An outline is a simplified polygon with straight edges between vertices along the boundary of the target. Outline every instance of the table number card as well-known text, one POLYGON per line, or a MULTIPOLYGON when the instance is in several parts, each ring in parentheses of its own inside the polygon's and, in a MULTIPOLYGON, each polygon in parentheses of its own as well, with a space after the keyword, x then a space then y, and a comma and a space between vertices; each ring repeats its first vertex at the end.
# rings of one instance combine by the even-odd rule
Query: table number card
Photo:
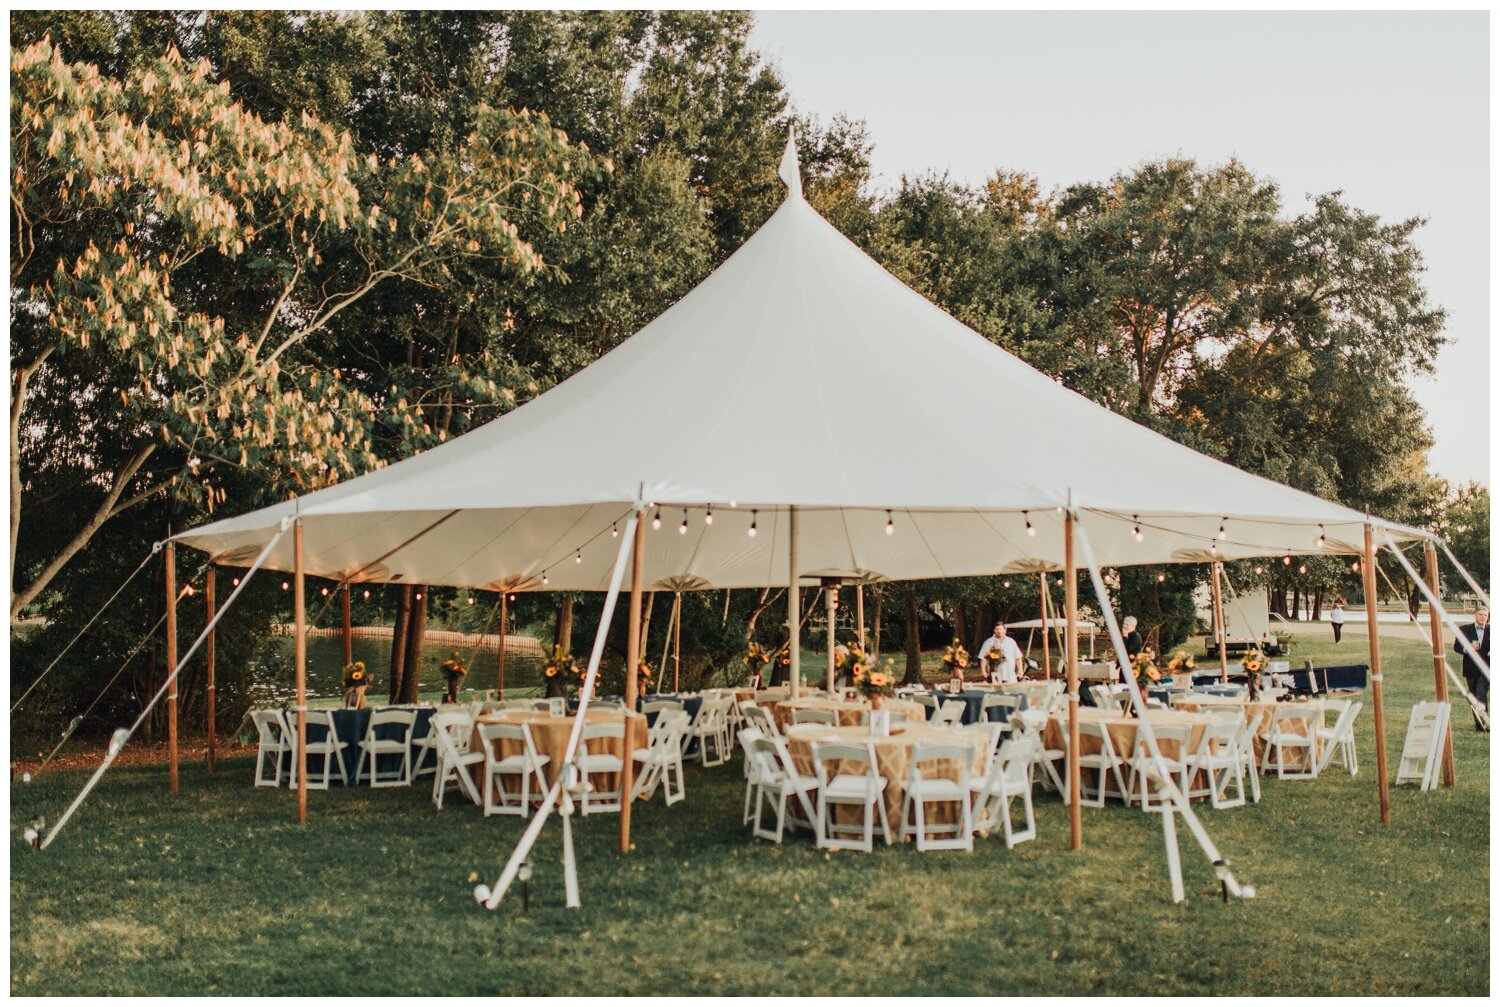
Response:
POLYGON ((563 717, 567 715, 567 703, 565 697, 551 697, 549 700, 549 711, 551 716, 558 717, 563 717))
POLYGON ((878 737, 885 737, 890 735, 891 714, 889 710, 872 710, 869 715, 870 735, 878 737))

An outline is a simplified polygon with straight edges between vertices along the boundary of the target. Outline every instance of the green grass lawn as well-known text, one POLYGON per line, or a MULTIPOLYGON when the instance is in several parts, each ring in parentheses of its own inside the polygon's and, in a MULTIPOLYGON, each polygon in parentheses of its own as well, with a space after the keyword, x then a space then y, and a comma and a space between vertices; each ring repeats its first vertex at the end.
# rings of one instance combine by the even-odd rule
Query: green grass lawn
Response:
MULTIPOLYGON (((1038 798, 1039 839, 1008 852, 998 839, 980 840, 973 854, 880 848, 872 855, 820 852, 800 836, 779 847, 751 841, 739 822, 743 791, 739 765, 689 770, 687 802, 637 808, 634 853, 619 855, 615 817, 589 818, 578 826, 583 909, 564 909, 557 824, 548 824, 537 854, 530 912, 522 913, 518 891, 491 914, 476 907, 470 892, 476 876, 492 883, 523 825, 453 803, 436 813, 426 789, 312 792, 310 822, 298 827, 288 792, 250 788, 250 761, 230 759, 213 779, 187 766, 180 796, 168 797, 163 767, 114 770, 54 845, 38 856, 23 848, 19 831, 36 810, 55 817, 84 780, 84 773, 57 773, 12 790, 11 957, 14 994, 1088 994, 1487 994, 1489 987, 1489 763, 1485 736, 1474 733, 1462 708, 1455 715, 1458 788, 1429 794, 1396 789, 1390 826, 1378 823, 1371 709, 1358 722, 1361 774, 1354 779, 1337 770, 1313 783, 1267 780, 1261 805, 1201 814, 1214 839, 1259 898, 1223 904, 1211 871, 1182 829, 1188 900, 1170 903, 1158 818, 1122 808, 1084 809, 1084 851, 1068 852, 1066 808, 1049 794, 1038 798)), ((1429 696, 1433 682, 1425 644, 1397 640, 1385 646, 1391 760, 1394 767, 1411 704, 1429 696)), ((1340 648, 1300 641, 1295 660, 1362 660, 1364 637, 1351 634, 1340 648)))

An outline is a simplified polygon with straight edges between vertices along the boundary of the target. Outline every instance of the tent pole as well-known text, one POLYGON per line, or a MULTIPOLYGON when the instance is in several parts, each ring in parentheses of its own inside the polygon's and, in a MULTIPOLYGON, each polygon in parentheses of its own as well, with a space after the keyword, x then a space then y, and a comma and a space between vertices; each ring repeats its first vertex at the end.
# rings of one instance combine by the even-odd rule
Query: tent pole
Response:
POLYGON ((507 611, 508 593, 502 589, 500 601, 500 623, 497 649, 498 653, 497 662, 497 699, 503 701, 505 668, 507 621, 507 611))
POLYGON ((836 632, 837 586, 829 586, 824 588, 825 614, 827 625, 827 654, 826 691, 832 696, 835 687, 836 669, 836 632))
POLYGON ((1044 679, 1050 679, 1050 658, 1049 637, 1052 629, 1049 611, 1049 599, 1046 572, 1041 572, 1040 577, 1041 603, 1041 614, 1043 626, 1042 646, 1043 656, 1044 679))
POLYGON ((856 617, 858 629, 857 638, 860 650, 864 651, 866 638, 863 584, 856 585, 856 617))
POLYGON ((797 548, 797 520, 795 507, 789 507, 789 577, 788 598, 789 668, 790 698, 797 699, 800 693, 800 601, 797 548))
POLYGON ((216 568, 211 564, 206 571, 205 594, 206 616, 208 628, 208 635, 206 643, 206 700, 207 746, 206 767, 209 774, 215 773, 216 749, 216 664, 214 623, 216 610, 216 568))
POLYGON ((1374 713, 1374 722, 1380 813, 1382 823, 1390 823, 1390 812, 1383 699, 1383 678, 1381 673, 1375 569, 1375 555, 1372 526, 1366 523, 1364 533, 1363 575, 1369 640, 1370 672, 1374 713))
POLYGON ((630 623, 627 638, 627 668, 625 678, 626 725, 621 775, 621 809, 619 823, 619 849, 621 853, 629 853, 633 778, 633 762, 631 746, 630 715, 637 710, 637 676, 641 658, 642 636, 641 603, 645 523, 636 521, 632 554, 631 594, 629 608, 630 623))
MULTIPOLYGON (((168 669, 175 669, 177 665, 178 639, 177 641, 175 545, 169 540, 165 546, 166 630, 166 665, 168 669)), ((179 791, 178 723, 178 693, 177 680, 174 674, 171 680, 167 701, 169 752, 169 772, 170 792, 176 795, 179 791)))
MULTIPOLYGON (((1436 699, 1446 705, 1449 699, 1447 686, 1445 654, 1442 645, 1443 636, 1440 613, 1436 604, 1429 600, 1429 615, 1436 699)), ((1441 599, 1439 573, 1436 550, 1430 541, 1424 544, 1427 580, 1433 598, 1441 599)), ((1443 751, 1443 779, 1445 786, 1455 786, 1455 772, 1452 748, 1451 722, 1445 732, 1443 751)))
POLYGON ((1066 674, 1068 703, 1067 788, 1070 828, 1070 849, 1081 849, 1080 767, 1078 763, 1080 740, 1079 711, 1077 611, 1077 571, 1074 550, 1074 518, 1070 509, 1065 518, 1064 533, 1065 568, 1066 674))
POLYGON ((1221 670, 1221 682, 1227 683, 1228 672, 1227 659, 1227 636, 1223 613, 1221 583, 1221 564, 1216 561, 1212 565, 1212 581, 1215 623, 1216 627, 1216 639, 1221 670))
POLYGON ((674 602, 674 626, 673 649, 674 682, 673 689, 674 693, 680 692, 680 654, 681 632, 681 617, 682 597, 681 592, 677 592, 674 602))
POLYGON ((297 821, 304 824, 307 819, 307 727, 305 586, 303 556, 303 527, 299 517, 293 525, 294 551, 294 640, 297 728, 297 821))
POLYGON ((342 640, 344 665, 347 666, 353 663, 352 648, 352 624, 350 586, 346 580, 343 586, 341 599, 342 619, 342 640))

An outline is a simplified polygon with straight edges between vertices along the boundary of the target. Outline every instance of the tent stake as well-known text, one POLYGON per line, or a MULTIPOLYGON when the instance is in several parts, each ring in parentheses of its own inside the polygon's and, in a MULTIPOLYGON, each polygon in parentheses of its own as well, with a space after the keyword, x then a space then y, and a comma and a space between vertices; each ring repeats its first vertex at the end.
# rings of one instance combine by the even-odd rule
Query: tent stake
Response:
POLYGON ((630 847, 631 812, 633 783, 633 762, 631 744, 630 715, 637 710, 637 678, 643 642, 641 604, 645 523, 636 521, 632 551, 631 596, 629 606, 630 627, 627 636, 627 668, 625 678, 625 703, 626 707, 621 776, 621 809, 619 823, 619 851, 628 854, 630 847))
MULTIPOLYGON (((166 628, 166 665, 168 669, 175 669, 177 665, 176 573, 174 544, 169 540, 165 546, 166 628)), ((168 736, 169 742, 169 777, 171 794, 179 793, 178 737, 178 693, 177 678, 173 674, 167 697, 168 736)))
POLYGON ((1221 674, 1221 682, 1227 683, 1228 677, 1227 654, 1227 635, 1223 613, 1221 579, 1221 564, 1216 561, 1212 565, 1212 581, 1216 638, 1221 674))
MULTIPOLYGON (((1447 685, 1445 653, 1442 647, 1443 636, 1439 606, 1429 601, 1429 617, 1436 699, 1446 705, 1449 700, 1447 685)), ((1423 544, 1428 585, 1434 599, 1442 600, 1436 549, 1430 541, 1423 544)), ((1444 785, 1455 786, 1456 777, 1453 757, 1451 719, 1445 730, 1442 763, 1444 785)))
POLYGON ((211 564, 206 572, 205 595, 206 615, 208 630, 206 645, 206 696, 207 748, 206 765, 207 771, 211 776, 215 771, 216 751, 216 632, 214 628, 216 605, 216 568, 211 564))
POLYGON ((294 562, 294 647, 297 725, 297 821, 304 824, 307 819, 307 727, 305 586, 303 555, 303 527, 299 517, 293 524, 294 562))
POLYGON ((1383 683, 1380 660, 1373 532, 1372 526, 1367 523, 1364 530, 1363 574, 1369 639, 1370 675, 1372 691, 1380 817, 1383 824, 1391 821, 1386 754, 1386 745, 1383 700, 1383 683))
POLYGON ((1080 741, 1079 710, 1077 601, 1077 570, 1074 552, 1074 518, 1070 508, 1066 516, 1064 527, 1066 648, 1066 673, 1068 704, 1067 787, 1070 827, 1070 849, 1081 850, 1081 780, 1078 756, 1080 741))

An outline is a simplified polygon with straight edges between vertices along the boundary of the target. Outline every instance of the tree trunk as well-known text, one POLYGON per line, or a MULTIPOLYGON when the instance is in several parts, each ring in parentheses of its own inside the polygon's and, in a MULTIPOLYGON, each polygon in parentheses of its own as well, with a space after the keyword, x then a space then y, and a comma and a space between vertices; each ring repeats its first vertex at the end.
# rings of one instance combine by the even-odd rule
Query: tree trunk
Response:
POLYGON ((755 606, 751 611, 746 622, 745 640, 747 644, 753 640, 757 621, 765 611, 779 600, 785 589, 779 589, 773 592, 770 588, 764 588, 755 606))
POLYGON ((400 694, 405 664, 405 642, 409 625, 412 600, 412 587, 404 586, 397 590, 397 605, 393 629, 390 663, 390 678, 388 686, 388 700, 394 704, 400 694))
POLYGON ((964 644, 968 637, 968 625, 965 616, 965 606, 957 603, 953 608, 954 639, 964 644))
POLYGON ((1320 586, 1315 589, 1313 596, 1312 605, 1311 620, 1317 623, 1321 618, 1321 611, 1325 593, 1325 587, 1320 586))
POLYGON ((420 697, 422 648, 424 642, 429 596, 428 586, 422 585, 414 587, 408 628, 405 641, 404 671, 398 701, 405 704, 418 704, 420 697))
POLYGON ((572 594, 564 594, 561 601, 556 621, 554 637, 554 647, 561 646, 564 653, 571 654, 571 646, 574 600, 572 594))
POLYGON ((905 590, 905 633, 906 667, 903 684, 922 684, 921 660, 920 623, 915 586, 908 584, 905 590))
POLYGON ((1295 621, 1301 621, 1302 605, 1302 596, 1300 587, 1293 588, 1292 597, 1292 619, 1295 621))
POLYGON ((874 592, 873 627, 872 639, 873 643, 872 654, 877 655, 881 654, 883 598, 885 592, 877 587, 874 592))

